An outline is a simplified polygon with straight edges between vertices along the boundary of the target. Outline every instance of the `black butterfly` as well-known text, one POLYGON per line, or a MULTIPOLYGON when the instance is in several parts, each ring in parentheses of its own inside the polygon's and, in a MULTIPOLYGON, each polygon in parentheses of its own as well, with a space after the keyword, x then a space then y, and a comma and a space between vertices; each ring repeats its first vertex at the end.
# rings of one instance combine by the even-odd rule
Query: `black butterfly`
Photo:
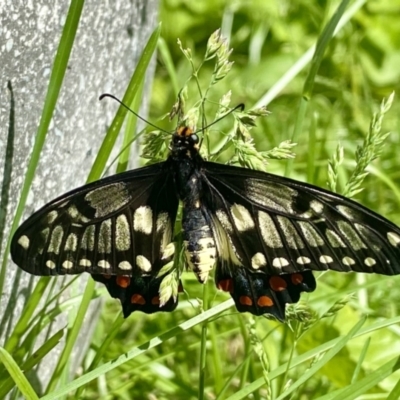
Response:
POLYGON ((120 299, 125 317, 135 310, 151 313, 158 311, 171 311, 176 308, 179 276, 172 263, 175 255, 174 228, 179 202, 183 202, 182 231, 186 263, 203 284, 215 266, 216 287, 231 293, 239 312, 247 311, 256 315, 271 314, 281 320, 285 318, 285 304, 298 302, 301 292, 312 292, 317 286, 311 270, 325 270, 369 272, 391 275, 400 273, 400 229, 384 218, 351 200, 314 186, 262 172, 204 161, 199 153, 199 138, 189 127, 181 127, 172 135, 171 152, 166 161, 103 179, 70 192, 53 201, 34 214, 18 228, 12 240, 11 252, 14 262, 27 272, 37 275, 57 275, 89 272, 95 280, 105 284, 112 297, 120 299))

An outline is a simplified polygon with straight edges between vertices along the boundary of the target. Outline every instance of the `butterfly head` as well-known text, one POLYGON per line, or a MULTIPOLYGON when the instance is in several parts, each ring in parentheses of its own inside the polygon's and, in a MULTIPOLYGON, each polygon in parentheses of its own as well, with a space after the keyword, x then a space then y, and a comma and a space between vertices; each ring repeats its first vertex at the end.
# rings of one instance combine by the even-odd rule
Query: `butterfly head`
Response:
POLYGON ((190 157, 194 154, 197 154, 199 150, 199 139, 198 134, 194 133, 192 129, 186 126, 180 126, 174 133, 172 139, 171 146, 171 150, 173 155, 177 155, 184 154, 190 157))

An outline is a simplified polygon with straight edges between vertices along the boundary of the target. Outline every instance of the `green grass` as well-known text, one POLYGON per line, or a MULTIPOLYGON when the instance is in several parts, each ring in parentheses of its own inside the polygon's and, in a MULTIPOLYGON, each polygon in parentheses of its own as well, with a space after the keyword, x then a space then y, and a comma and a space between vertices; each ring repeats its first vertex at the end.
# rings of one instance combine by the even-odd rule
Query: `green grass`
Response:
MULTIPOLYGON (((110 299, 105 290, 90 283, 84 293, 59 304, 60 292, 52 290, 38 314, 39 301, 46 288, 54 288, 54 278, 39 278, 27 305, 0 353, 0 398, 16 387, 28 398, 33 398, 29 373, 26 380, 21 371, 28 372, 45 360, 53 346, 62 346, 55 373, 39 398, 132 399, 153 398, 164 399, 212 398, 245 399, 251 395, 256 399, 398 399, 399 393, 398 374, 400 346, 398 324, 400 320, 398 278, 373 275, 328 273, 319 274, 316 292, 302 295, 302 303, 288 309, 301 320, 282 324, 260 317, 237 313, 232 302, 209 282, 206 292, 189 271, 182 276, 186 294, 180 296, 180 303, 176 312, 151 315, 135 313, 126 320, 122 319, 118 303, 110 299), (69 362, 78 334, 82 333, 82 319, 90 301, 99 296, 108 299, 94 330, 79 372, 69 377, 69 362), (68 328, 56 333, 34 352, 36 340, 56 316, 64 313, 70 316, 68 328), (62 334, 67 338, 64 344, 59 343, 62 334)), ((228 76, 212 87, 204 106, 210 123, 218 109, 218 100, 231 90, 231 105, 246 103, 246 110, 266 104, 271 114, 258 120, 251 132, 255 147, 263 156, 289 138, 297 143, 294 159, 268 159, 268 166, 257 158, 244 161, 261 164, 269 171, 325 187, 335 187, 340 194, 348 191, 354 170, 358 178, 355 199, 400 225, 399 117, 400 103, 396 96, 381 122, 380 135, 391 132, 382 144, 369 150, 381 156, 373 161, 367 157, 356 158, 357 148, 368 142, 368 132, 376 132, 376 123, 370 130, 370 125, 381 104, 399 85, 398 57, 400 53, 398 15, 399 1, 354 1, 339 11, 340 21, 332 38, 337 21, 333 16, 340 2, 298 1, 248 1, 229 7, 226 2, 206 1, 201 2, 165 1, 160 14, 163 27, 159 44, 159 61, 153 91, 150 120, 171 131, 175 125, 159 118, 169 112, 180 89, 192 72, 192 67, 175 42, 180 37, 183 48, 191 48, 193 65, 200 66, 210 34, 221 25, 234 50, 229 59, 235 61, 228 76)), ((38 136, 45 135, 55 105, 79 18, 77 3, 71 1, 71 11, 58 52, 64 55, 54 67, 38 136)), ((231 144, 233 117, 227 117, 209 130, 209 147, 217 162, 227 162, 240 152, 256 156, 254 152, 231 144)), ((90 175, 90 180, 100 177, 125 115, 125 110, 120 108, 90 175)), ((198 84, 205 90, 214 71, 213 60, 203 64, 197 84, 189 84, 186 111, 200 112, 198 84)), ((132 79, 123 101, 136 107, 139 100, 132 95, 140 89, 147 61, 155 46, 157 31, 150 41, 141 66, 132 79)), ((35 149, 13 228, 17 227, 40 153, 40 146, 35 149)), ((167 148, 167 141, 145 134, 146 142, 161 150, 156 158, 167 148)), ((119 170, 126 164, 126 153, 120 161, 119 170)), ((4 261, 0 278, 7 272, 4 261)))

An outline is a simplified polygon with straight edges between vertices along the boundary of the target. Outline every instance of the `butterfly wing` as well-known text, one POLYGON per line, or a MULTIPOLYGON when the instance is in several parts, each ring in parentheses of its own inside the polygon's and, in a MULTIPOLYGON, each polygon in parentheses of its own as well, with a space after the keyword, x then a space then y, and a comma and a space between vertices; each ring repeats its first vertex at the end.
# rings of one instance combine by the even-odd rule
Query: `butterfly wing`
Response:
POLYGON ((316 286, 315 279, 311 271, 307 270, 301 272, 277 275, 271 275, 261 271, 256 272, 250 271, 243 267, 229 268, 226 263, 218 259, 217 263, 215 276, 216 284, 219 289, 230 293, 235 302, 236 307, 239 312, 249 312, 255 315, 273 314, 280 321, 285 321, 285 305, 288 303, 296 303, 299 301, 301 292, 311 292, 315 290, 316 286))
POLYGON ((120 298, 124 308, 125 317, 137 308, 149 313, 163 309, 168 311, 176 307, 176 302, 173 296, 159 300, 160 284, 173 271, 164 268, 172 260, 173 252, 172 235, 179 201, 173 189, 174 183, 168 164, 164 162, 110 177, 79 188, 64 195, 53 201, 28 218, 17 230, 11 244, 11 254, 15 263, 27 272, 37 275, 59 275, 86 272, 90 273, 94 279, 105 284, 113 297, 120 298))
POLYGON ((369 272, 391 275, 400 273, 400 229, 389 221, 355 202, 344 197, 311 185, 258 171, 206 162, 203 168, 206 184, 206 201, 213 219, 214 232, 220 245, 216 277, 218 286, 229 289, 239 310, 243 307, 257 315, 268 312, 282 318, 282 302, 297 302, 300 291, 311 291, 315 289, 315 281, 309 270, 327 270, 369 272))

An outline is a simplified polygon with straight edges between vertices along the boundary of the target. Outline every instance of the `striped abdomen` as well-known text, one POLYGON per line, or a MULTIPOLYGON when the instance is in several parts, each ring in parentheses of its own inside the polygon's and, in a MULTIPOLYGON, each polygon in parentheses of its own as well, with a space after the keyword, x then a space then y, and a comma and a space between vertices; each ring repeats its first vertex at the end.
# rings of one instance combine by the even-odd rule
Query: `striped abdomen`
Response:
POLYGON ((185 253, 188 264, 196 275, 199 282, 204 283, 206 282, 209 274, 215 263, 217 254, 215 242, 212 233, 211 229, 200 208, 196 208, 192 209, 186 205, 183 207, 183 218, 182 222, 185 253))

